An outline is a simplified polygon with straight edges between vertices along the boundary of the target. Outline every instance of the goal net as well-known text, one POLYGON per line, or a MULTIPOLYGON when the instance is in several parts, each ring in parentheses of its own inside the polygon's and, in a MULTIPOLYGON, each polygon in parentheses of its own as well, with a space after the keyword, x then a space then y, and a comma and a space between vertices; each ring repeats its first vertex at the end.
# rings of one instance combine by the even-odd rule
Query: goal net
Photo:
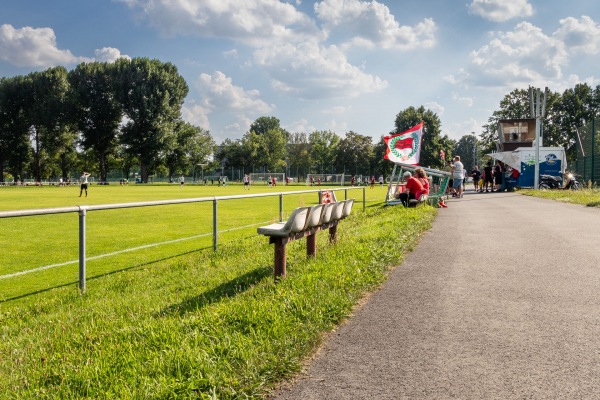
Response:
POLYGON ((252 184, 271 184, 273 177, 276 183, 283 184, 285 183, 285 173, 251 173, 249 174, 252 184))
POLYGON ((319 178, 322 185, 340 185, 340 186, 344 185, 344 174, 307 174, 306 185, 309 186, 315 186, 319 184, 319 178))

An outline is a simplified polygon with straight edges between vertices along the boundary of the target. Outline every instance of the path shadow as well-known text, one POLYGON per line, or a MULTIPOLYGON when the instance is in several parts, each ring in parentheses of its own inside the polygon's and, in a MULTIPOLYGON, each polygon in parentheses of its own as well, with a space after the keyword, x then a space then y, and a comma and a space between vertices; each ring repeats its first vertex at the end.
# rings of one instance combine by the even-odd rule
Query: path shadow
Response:
POLYGON ((160 316, 176 314, 183 315, 189 312, 195 311, 226 298, 234 296, 244 292, 248 290, 268 276, 272 276, 273 272, 272 266, 267 267, 261 267, 248 272, 229 281, 225 282, 214 288, 198 295, 187 299, 180 303, 172 305, 161 310, 154 316, 160 316))

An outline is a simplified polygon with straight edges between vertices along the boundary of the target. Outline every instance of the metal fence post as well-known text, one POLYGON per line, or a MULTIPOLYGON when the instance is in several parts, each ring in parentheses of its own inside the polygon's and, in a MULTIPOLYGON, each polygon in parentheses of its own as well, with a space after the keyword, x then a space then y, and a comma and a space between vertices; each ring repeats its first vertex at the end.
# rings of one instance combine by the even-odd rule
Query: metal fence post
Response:
POLYGON ((366 187, 363 187, 363 211, 367 210, 366 209, 366 187))
POLYGON ((85 293, 86 287, 86 215, 87 207, 80 207, 79 214, 79 286, 81 293, 85 293))
POLYGON ((279 196, 279 222, 282 222, 283 220, 283 193, 280 193, 279 196))
POLYGON ((348 192, 346 188, 344 191, 345 192, 345 196, 344 200, 347 200, 348 198, 348 192))
POLYGON ((217 215, 218 209, 218 200, 215 198, 213 201, 213 250, 215 251, 217 250, 218 238, 218 219, 217 215))

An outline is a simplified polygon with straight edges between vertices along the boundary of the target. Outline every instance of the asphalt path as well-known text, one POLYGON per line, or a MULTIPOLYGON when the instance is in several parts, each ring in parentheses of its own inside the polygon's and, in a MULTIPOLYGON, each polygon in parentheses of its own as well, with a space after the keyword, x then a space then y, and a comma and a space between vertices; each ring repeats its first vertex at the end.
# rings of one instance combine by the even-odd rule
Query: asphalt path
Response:
MULTIPOLYGON (((331 335, 298 379, 282 387, 274 399, 588 399, 600 398, 600 213, 600 209, 529 197, 513 193, 475 193, 468 191, 462 199, 448 200, 448 209, 441 209, 430 231, 425 234, 416 248, 390 275, 389 280, 362 305, 347 322, 331 335)), ((397 206, 389 209, 401 218, 403 209, 397 206)))

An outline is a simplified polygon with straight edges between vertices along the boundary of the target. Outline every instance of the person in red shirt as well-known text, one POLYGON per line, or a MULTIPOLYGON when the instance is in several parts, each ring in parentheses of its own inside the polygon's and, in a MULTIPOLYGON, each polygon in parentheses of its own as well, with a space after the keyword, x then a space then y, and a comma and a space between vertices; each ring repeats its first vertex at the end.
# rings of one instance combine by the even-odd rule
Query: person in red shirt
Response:
POLYGON ((406 181, 406 189, 404 192, 400 193, 399 197, 405 207, 407 207, 409 200, 414 199, 419 199, 422 194, 424 194, 424 189, 422 184, 417 178, 413 177, 409 171, 407 171, 402 175, 406 181))
POLYGON ((415 172, 415 177, 420 181, 423 186, 423 194, 429 194, 430 186, 428 178, 423 168, 416 168, 414 172, 415 172))

